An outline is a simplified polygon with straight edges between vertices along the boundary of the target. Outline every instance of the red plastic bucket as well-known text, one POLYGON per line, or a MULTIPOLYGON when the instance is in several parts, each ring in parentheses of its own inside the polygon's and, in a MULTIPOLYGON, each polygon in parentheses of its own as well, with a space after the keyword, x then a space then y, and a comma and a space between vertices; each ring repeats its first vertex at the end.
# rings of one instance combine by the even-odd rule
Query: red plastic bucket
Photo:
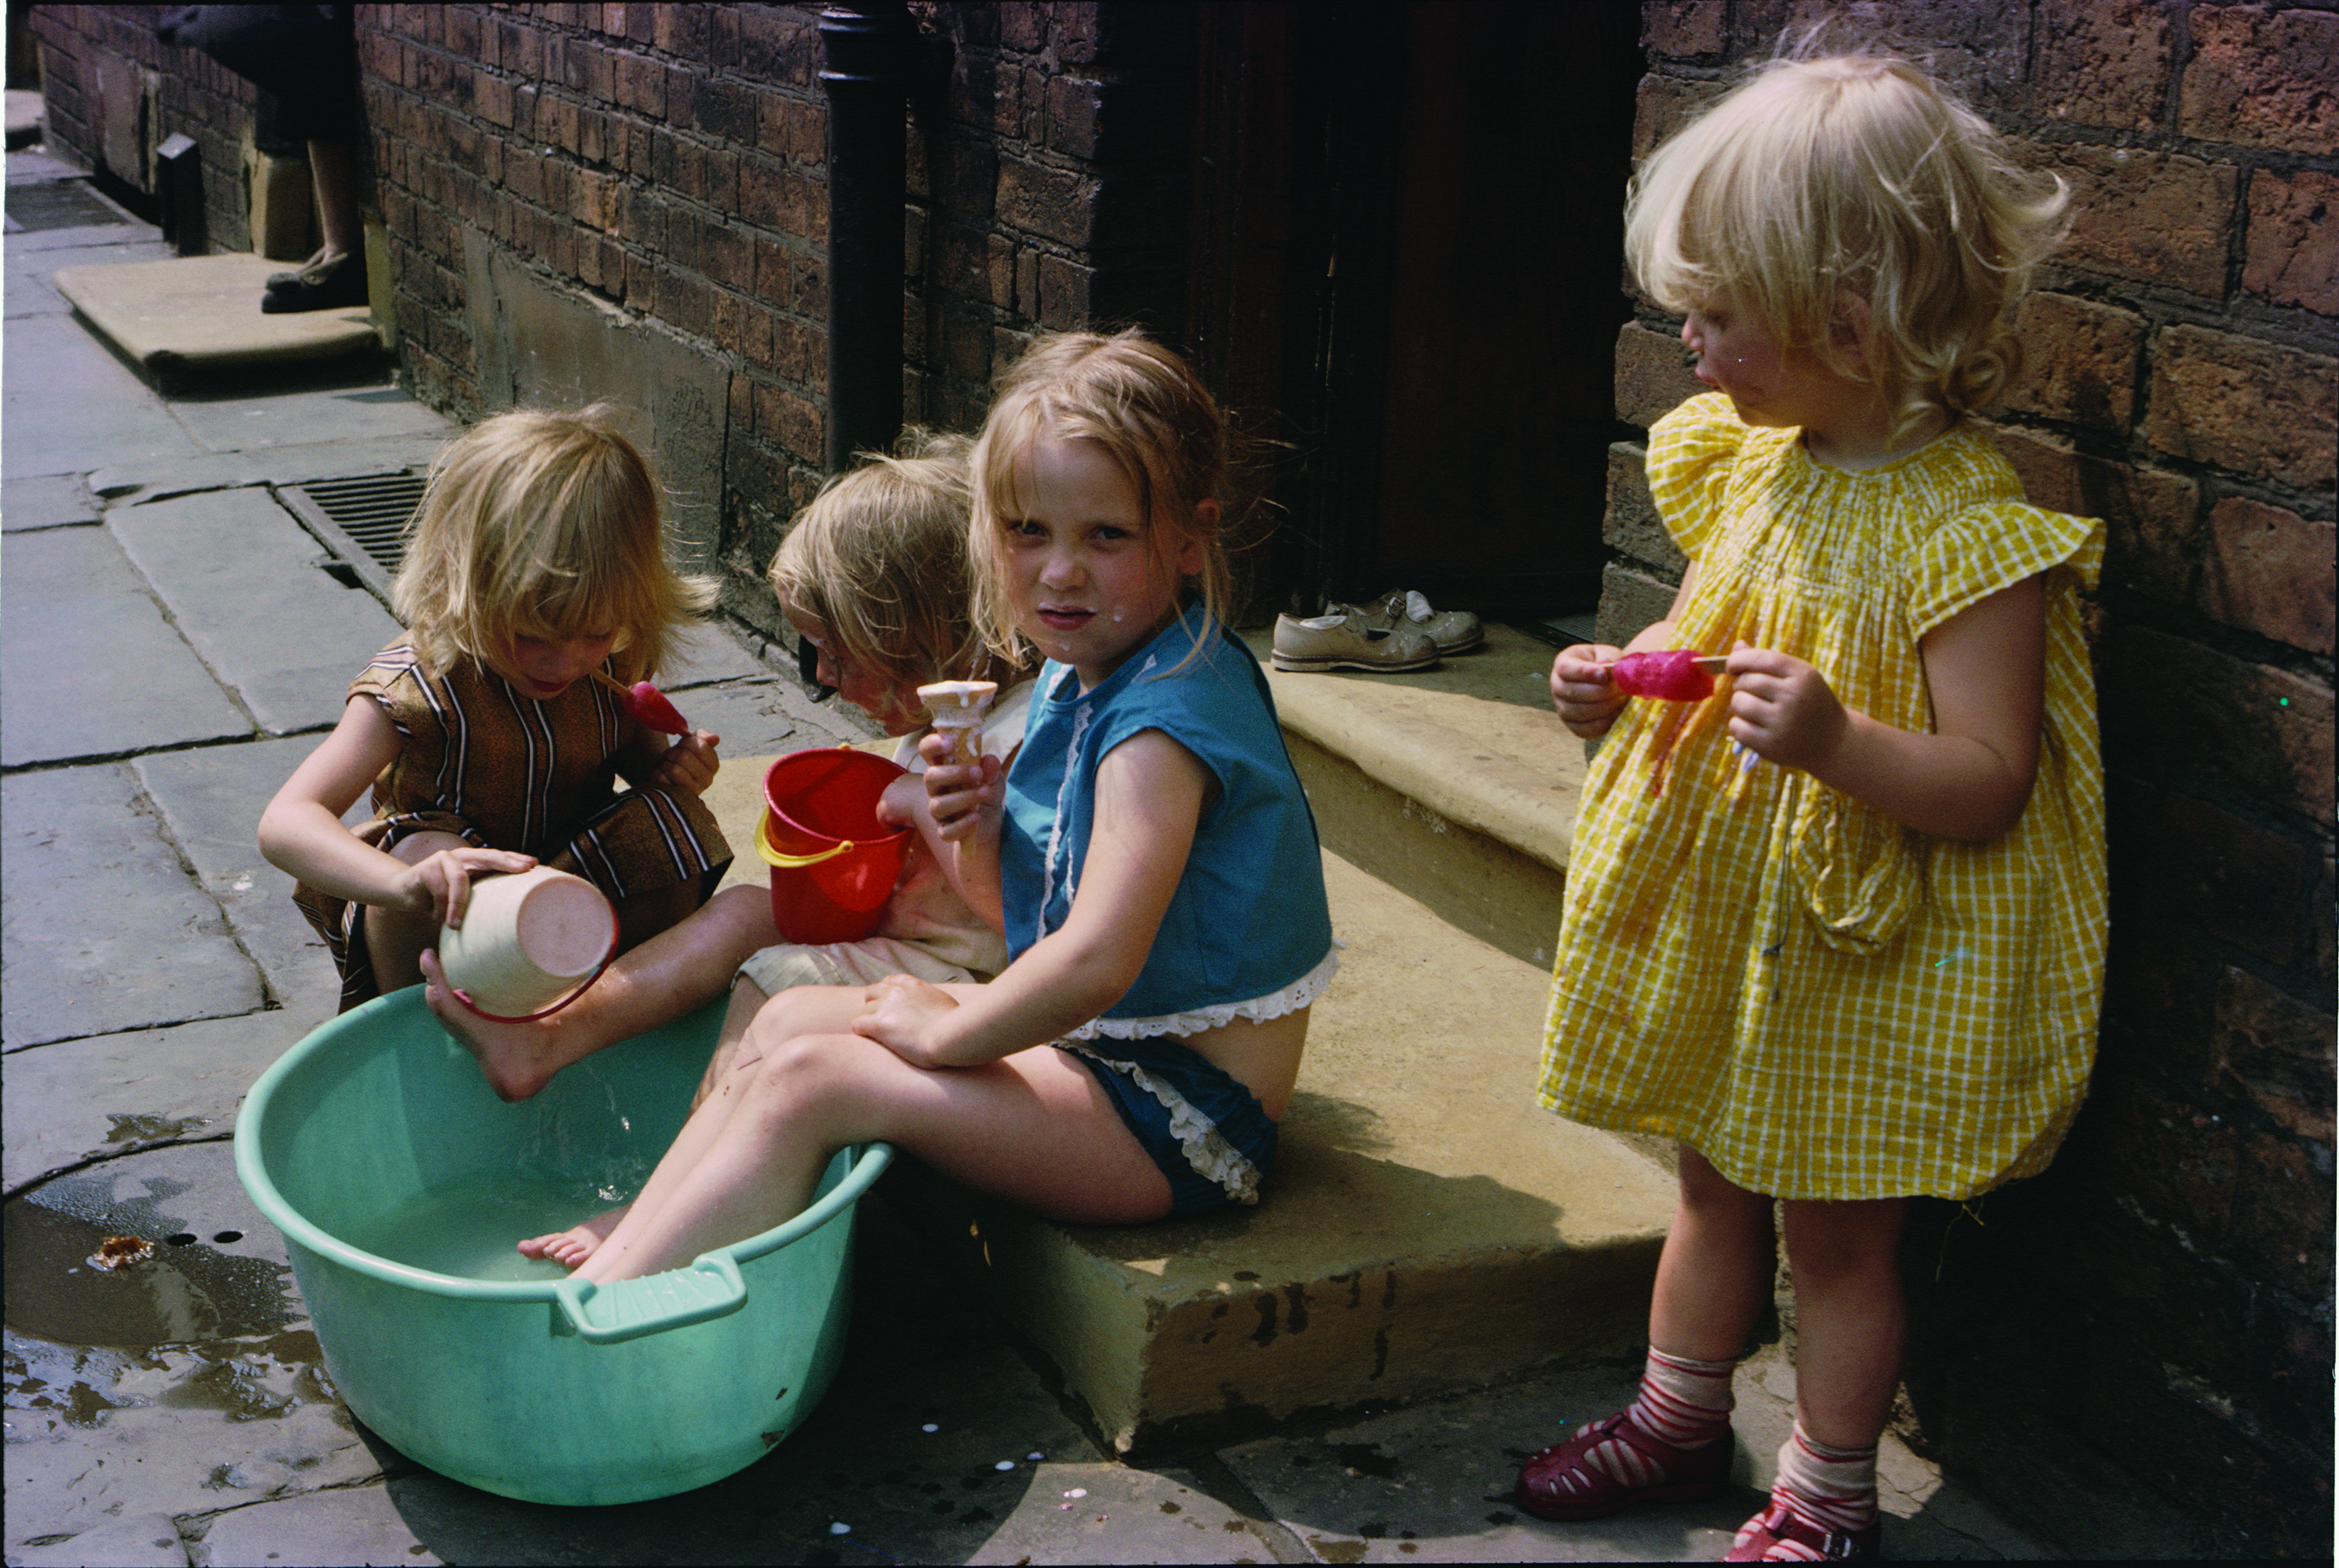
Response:
POLYGON ((770 879, 775 922, 791 942, 814 945, 860 940, 873 932, 901 872, 910 828, 886 826, 875 815, 879 798, 905 770, 887 758, 849 748, 818 748, 794 753, 775 760, 765 776, 765 812, 758 823, 756 848, 771 869, 770 879))

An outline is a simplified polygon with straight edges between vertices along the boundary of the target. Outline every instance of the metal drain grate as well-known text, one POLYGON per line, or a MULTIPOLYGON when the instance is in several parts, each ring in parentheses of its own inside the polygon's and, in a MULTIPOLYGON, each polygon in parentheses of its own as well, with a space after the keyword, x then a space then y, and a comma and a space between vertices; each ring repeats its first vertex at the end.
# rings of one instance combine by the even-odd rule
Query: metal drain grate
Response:
POLYGON ((281 489, 280 496, 302 522, 386 601, 390 581, 403 561, 404 530, 423 496, 427 479, 420 474, 400 474, 321 480, 281 489))
POLYGON ((7 185, 4 201, 8 232, 43 231, 72 227, 123 224, 133 221, 81 179, 13 182, 7 185))

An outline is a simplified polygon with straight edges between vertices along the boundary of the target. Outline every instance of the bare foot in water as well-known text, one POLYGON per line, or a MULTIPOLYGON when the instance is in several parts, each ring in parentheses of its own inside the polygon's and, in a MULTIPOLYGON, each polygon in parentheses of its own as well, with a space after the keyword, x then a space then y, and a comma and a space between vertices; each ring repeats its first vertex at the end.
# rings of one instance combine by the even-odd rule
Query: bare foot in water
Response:
POLYGON ((607 1211, 568 1229, 522 1240, 516 1245, 524 1256, 555 1261, 573 1270, 583 1264, 610 1235, 629 1210, 630 1204, 607 1211))
POLYGON ((531 1098, 548 1084, 561 1064, 552 1060, 552 1043, 546 1027, 535 1023, 498 1021, 479 1015, 457 998, 446 981, 435 951, 426 949, 419 956, 425 1001, 447 1031, 474 1055, 489 1085, 500 1099, 509 1103, 531 1098))

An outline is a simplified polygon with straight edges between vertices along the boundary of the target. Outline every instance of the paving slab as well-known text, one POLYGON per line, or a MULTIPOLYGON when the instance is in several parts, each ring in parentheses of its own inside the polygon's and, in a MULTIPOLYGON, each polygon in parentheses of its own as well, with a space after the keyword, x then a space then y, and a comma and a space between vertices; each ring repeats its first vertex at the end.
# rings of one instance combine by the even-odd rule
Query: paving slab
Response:
POLYGON ((128 369, 72 317, 36 315, 10 321, 5 336, 5 385, 0 385, 0 468, 11 478, 85 473, 108 464, 181 461, 203 450, 128 369))
POLYGON ((239 1507, 211 1518, 186 1559, 198 1568, 265 1564, 269 1568, 343 1568, 347 1565, 439 1564, 447 1561, 419 1542, 400 1512, 387 1484, 371 1484, 239 1507))
POLYGON ((332 1014, 335 998, 330 990, 306 999, 307 1007, 255 1012, 170 1028, 64 1041, 0 1056, 0 1186, 10 1193, 58 1173, 150 1148, 227 1137, 250 1087, 270 1065, 332 1014))
POLYGON ((0 486, 0 530, 12 533, 97 522, 101 509, 76 475, 57 475, 22 479, 9 478, 0 486))
POLYGON ((25 1568, 187 1568, 189 1555, 174 1522, 165 1514, 148 1513, 104 1521, 82 1533, 50 1544, 14 1547, 7 1554, 7 1563, 25 1568))
MULTIPOLYGON (((204 666, 143 587, 136 591, 88 594, 19 602, 12 597, 0 629, 0 661, 8 676, 0 685, 0 764, 11 768, 38 764, 81 761, 150 749, 245 738, 254 726, 204 666)), ((13 576, 28 545, 53 537, 44 534, 9 541, 6 576, 13 576)))
POLYGON ((6 1050, 256 1011, 264 1002, 260 973, 230 936, 219 907, 189 876, 142 798, 135 774, 117 764, 15 774, 0 781, 0 906, 7 962, 6 986, 0 992, 0 1042, 6 1050))
POLYGON ((6 1204, 9 1315, 5 1375, 8 1412, 5 1527, 9 1545, 82 1533, 113 1517, 157 1513, 176 1518, 373 1480, 382 1472, 321 1373, 321 1358, 278 1235, 256 1212, 234 1177, 231 1144, 216 1141, 138 1152, 50 1182, 6 1204), (152 1257, 104 1274, 85 1260, 107 1235, 133 1236, 153 1243, 152 1257))
POLYGON ((173 412, 195 439, 213 453, 313 445, 321 429, 335 431, 336 439, 353 441, 420 438, 443 441, 460 430, 442 414, 419 402, 401 386, 385 384, 239 395, 191 393, 172 399, 173 412))
MULTIPOLYGON (((330 953, 291 902, 293 878, 264 861, 255 842, 259 816, 275 793, 323 739, 318 736, 149 754, 131 764, 202 890, 218 902, 239 942, 259 967, 275 1001, 298 1011, 330 1011, 340 983, 330 953)), ((352 806, 346 819, 354 826, 371 815, 370 793, 352 806)))
POLYGON ((832 708, 812 703, 794 679, 773 677, 693 688, 676 694, 676 706, 689 724, 719 735, 724 763, 717 783, 734 772, 734 759, 766 758, 804 748, 853 744, 866 737, 858 727, 841 723, 832 708))
MULTIPOLYGON (((5 550, 5 571, 0 571, 0 602, 11 610, 87 596, 143 592, 146 583, 112 537, 95 524, 41 530, 37 536, 8 541, 5 550)), ((76 481, 63 479, 22 481, 25 487, 39 484, 74 485, 76 481)), ((10 485, 7 493, 15 496, 19 486, 10 485)))
POLYGON ((7 248, 7 293, 5 314, 10 320, 35 315, 68 316, 73 309, 70 301, 54 288, 52 279, 58 270, 74 266, 168 260, 176 253, 170 246, 150 237, 153 231, 122 228, 70 231, 77 239, 68 245, 37 250, 21 249, 19 242, 33 235, 10 234, 7 248))
POLYGON ((445 420, 443 431, 345 441, 329 440, 301 446, 263 447, 248 450, 213 453, 167 462, 132 461, 101 466, 88 475, 91 493, 108 499, 153 501, 196 492, 262 485, 299 485, 323 479, 398 474, 424 469, 459 427, 445 420))
POLYGON ((235 692, 265 729, 278 735, 337 724, 344 705, 348 684, 376 651, 394 638, 400 627, 369 593, 344 586, 322 568, 327 553, 264 488, 255 486, 112 509, 106 524, 168 608, 180 629, 214 673, 235 692))
POLYGON ((973 1563, 1196 1563, 1277 1561, 1278 1548, 1288 1553, 1291 1542, 1271 1524, 1263 1525, 1206 1490, 1191 1472, 1180 1469, 1150 1471, 1100 1462, 1041 1465, 1021 1501, 967 1562, 973 1563))
POLYGON ((282 263, 250 252, 59 269, 53 284, 87 321, 130 360, 158 377, 335 359, 379 351, 380 341, 368 306, 267 315, 259 310, 268 275, 282 270, 282 263))
POLYGON ((669 660, 669 667, 657 676, 660 687, 670 692, 716 683, 738 680, 787 679, 787 672, 776 672, 763 663, 731 627, 718 623, 699 623, 686 629, 677 639, 677 651, 669 660))

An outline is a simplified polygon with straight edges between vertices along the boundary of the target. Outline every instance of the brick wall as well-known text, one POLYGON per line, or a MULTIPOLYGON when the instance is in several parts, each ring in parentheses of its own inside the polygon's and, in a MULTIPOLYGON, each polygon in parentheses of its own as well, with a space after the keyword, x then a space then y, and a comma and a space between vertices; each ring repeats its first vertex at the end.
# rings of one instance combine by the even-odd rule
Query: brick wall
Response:
POLYGON ((46 143, 68 159, 87 168, 137 206, 155 195, 154 149, 174 133, 190 134, 199 144, 209 248, 218 251, 252 248, 250 186, 245 170, 253 122, 254 92, 250 84, 193 49, 166 46, 155 37, 155 25, 169 6, 123 5, 39 5, 31 11, 30 27, 42 55, 46 143))
MULTIPOLYGON (((2333 667, 2334 413, 2339 413, 2338 14, 2325 7, 2110 0, 1885 7, 1899 35, 2013 138, 2027 163, 2063 173, 2077 202, 2072 237, 2023 311, 2029 373, 1992 413, 2001 444, 2038 503, 2106 519, 2110 557, 2092 612, 2109 803, 2114 930, 2100 1052, 2087 1109, 2052 1171, 1960 1212, 1942 1204, 1912 1227, 1910 1275, 1918 1326, 1909 1378, 1920 1441, 2009 1498, 2038 1491, 2036 1460, 2077 1435, 2213 1524, 2207 1546, 2245 1553, 2328 1552, 2331 1515, 2333 1139, 2333 667)), ((1636 147, 1650 147, 1818 5, 1769 0, 1655 0, 1643 8, 1651 64, 1640 95, 1636 147)), ((1682 564, 1650 509, 1637 444, 1623 444, 1613 461, 1604 626, 1618 636, 1663 614, 1682 564)), ((1644 301, 1617 348, 1619 417, 1643 426, 1699 388, 1683 366, 1675 320, 1644 301)))
MULTIPOLYGON (((359 31, 383 217, 392 240, 403 354, 419 396, 466 417, 496 400, 478 381, 478 334, 467 306, 466 233, 544 281, 654 324, 720 367, 725 384, 719 557, 735 588, 758 581, 787 518, 820 483, 825 380, 826 113, 815 5, 360 6, 359 31)), ((921 5, 920 28, 947 44, 948 76, 913 98, 904 278, 904 418, 971 429, 986 405, 989 377, 1035 330, 1140 319, 1175 336, 1179 321, 1192 54, 1185 9, 1093 5, 921 5)), ((775 630, 766 596, 745 587, 731 607, 775 630)))

